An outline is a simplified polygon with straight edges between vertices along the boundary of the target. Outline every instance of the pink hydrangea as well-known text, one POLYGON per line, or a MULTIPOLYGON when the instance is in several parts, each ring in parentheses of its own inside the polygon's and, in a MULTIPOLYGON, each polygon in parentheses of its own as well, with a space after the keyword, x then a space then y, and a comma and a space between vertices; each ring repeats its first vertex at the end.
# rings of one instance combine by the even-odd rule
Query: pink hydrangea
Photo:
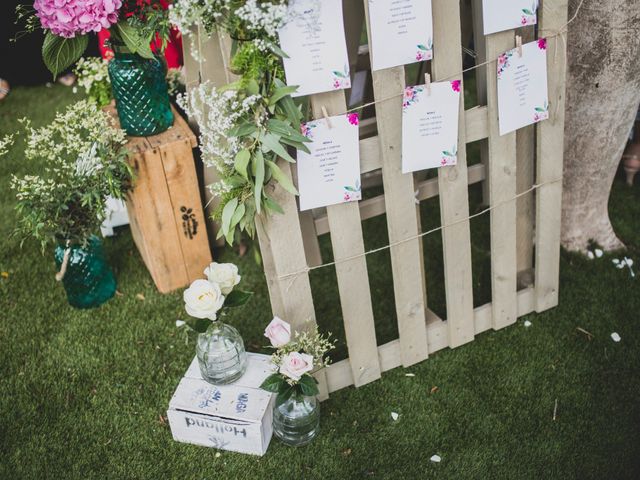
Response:
POLYGON ((43 28, 51 31, 53 34, 67 38, 73 38, 77 34, 83 35, 92 32, 97 32, 112 25, 118 21, 118 11, 122 5, 122 0, 34 0, 34 8, 43 28))

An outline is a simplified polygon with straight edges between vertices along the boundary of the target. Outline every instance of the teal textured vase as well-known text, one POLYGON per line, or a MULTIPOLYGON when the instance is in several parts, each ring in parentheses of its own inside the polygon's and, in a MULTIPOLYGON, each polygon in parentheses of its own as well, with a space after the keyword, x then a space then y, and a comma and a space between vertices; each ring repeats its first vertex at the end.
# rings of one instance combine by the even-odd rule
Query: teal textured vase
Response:
MULTIPOLYGON (((95 308, 113 297, 116 291, 116 281, 112 271, 105 259, 102 243, 99 238, 92 236, 86 246, 76 245, 71 245, 66 270, 62 280, 67 296, 69 304, 77 308, 95 308)), ((66 247, 59 245, 55 251, 55 260, 58 271, 60 271, 64 258, 66 247)))
POLYGON ((169 100, 166 77, 167 68, 164 59, 158 58, 146 59, 136 54, 130 53, 123 48, 114 47, 115 56, 109 63, 108 70, 121 126, 130 136, 148 136, 158 134, 172 126, 174 119, 169 100))

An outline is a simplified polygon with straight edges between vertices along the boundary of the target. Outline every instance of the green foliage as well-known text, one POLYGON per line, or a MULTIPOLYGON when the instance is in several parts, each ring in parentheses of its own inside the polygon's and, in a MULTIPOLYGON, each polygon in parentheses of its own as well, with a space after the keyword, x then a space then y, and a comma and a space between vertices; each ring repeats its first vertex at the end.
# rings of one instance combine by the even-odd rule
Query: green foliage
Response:
POLYGON ((54 78, 78 60, 87 48, 88 44, 88 36, 78 36, 71 38, 65 38, 57 36, 47 31, 43 44, 42 51, 42 57, 45 64, 52 74, 54 78))
POLYGON ((109 104, 113 97, 108 69, 108 61, 101 58, 93 57, 83 58, 79 59, 74 71, 77 77, 77 85, 84 89, 88 97, 96 102, 100 108, 109 104))
POLYGON ((41 243, 42 250, 49 243, 73 243, 84 244, 91 235, 96 233, 105 216, 106 196, 122 199, 131 185, 133 175, 123 146, 125 142, 124 132, 113 127, 111 118, 91 101, 83 100, 58 113, 53 121, 44 127, 33 128, 29 120, 24 120, 26 140, 24 154, 27 160, 45 165, 35 174, 22 177, 13 176, 11 184, 17 199, 16 208, 19 217, 14 234, 22 238, 33 237, 41 243))

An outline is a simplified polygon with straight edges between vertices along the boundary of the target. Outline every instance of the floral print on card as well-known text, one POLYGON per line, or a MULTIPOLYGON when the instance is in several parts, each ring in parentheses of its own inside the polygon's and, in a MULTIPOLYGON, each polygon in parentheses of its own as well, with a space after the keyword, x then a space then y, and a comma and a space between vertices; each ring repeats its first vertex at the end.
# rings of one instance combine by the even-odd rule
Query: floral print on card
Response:
POLYGON ((416 57, 416 61, 424 61, 431 60, 433 56, 433 45, 432 40, 433 39, 429 38, 426 45, 424 44, 419 44, 416 46, 417 50, 416 57))
POLYGON ((411 86, 405 88, 403 98, 403 110, 405 110, 411 105, 415 103, 419 100, 418 94, 424 91, 424 87, 420 86, 411 86))
POLYGON ((336 70, 332 71, 332 78, 333 76, 332 85, 334 90, 350 88, 351 87, 349 66, 345 64, 345 65, 342 71, 336 70))
POLYGON ((359 179, 355 181, 354 186, 344 186, 344 199, 343 197, 344 202, 348 202, 361 199, 361 187, 359 179))
POLYGON ((457 147, 455 144, 450 150, 442 152, 441 166, 445 166, 454 165, 457 163, 457 147))
POLYGON ((514 49, 504 53, 499 56, 497 62, 497 76, 499 81, 504 72, 510 65, 510 60, 514 53, 514 49))
POLYGON ((520 22, 522 26, 535 25, 537 22, 537 14, 538 2, 534 1, 531 8, 522 8, 521 22, 520 22))

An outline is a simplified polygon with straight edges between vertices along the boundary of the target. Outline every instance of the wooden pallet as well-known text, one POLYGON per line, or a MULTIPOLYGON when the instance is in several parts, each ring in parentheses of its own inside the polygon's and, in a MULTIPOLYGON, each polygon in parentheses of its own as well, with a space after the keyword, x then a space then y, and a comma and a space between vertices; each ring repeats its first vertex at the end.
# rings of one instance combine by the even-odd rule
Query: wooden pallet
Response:
MULTIPOLYGON (((401 174, 401 103, 388 101, 376 104, 376 118, 361 122, 360 152, 362 180, 382 179, 384 194, 358 202, 335 205, 312 212, 299 212, 295 198, 276 185, 269 185, 269 194, 283 206, 284 214, 269 217, 258 231, 273 313, 292 322, 296 329, 308 329, 317 323, 307 267, 322 264, 317 236, 330 233, 349 355, 318 374, 323 399, 331 392, 351 385, 360 386, 379 378, 382 372, 401 366, 409 366, 446 347, 454 348, 472 341, 481 332, 500 329, 514 323, 522 315, 551 308, 558 304, 562 172, 566 65, 566 45, 560 37, 549 38, 548 81, 551 119, 505 136, 499 136, 495 64, 476 71, 479 106, 467 110, 461 105, 457 165, 438 169, 438 177, 424 180, 422 176, 401 174), (386 213, 391 259, 399 339, 377 346, 366 260, 361 221, 386 213), (416 200, 420 201, 439 196, 441 216, 446 298, 446 318, 441 318, 428 308, 422 246, 422 240, 411 240, 422 231, 416 200), (483 184, 486 203, 492 207, 490 215, 492 302, 474 308, 473 296, 468 184, 483 184), (482 164, 466 166, 466 145, 481 141, 482 164), (516 194, 528 190, 534 183, 543 185, 530 195, 516 200, 516 194)), ((449 79, 462 71, 460 3, 450 0, 433 0, 435 59, 423 68, 431 71, 434 81, 449 79)), ((481 23, 482 0, 473 0, 474 27, 479 64, 515 47, 516 32, 526 40, 535 39, 535 29, 530 27, 484 36, 481 23)), ((353 73, 362 62, 358 60, 360 32, 367 19, 368 0, 344 0, 345 33, 353 73)), ((374 98, 380 100, 403 92, 406 75, 405 66, 371 72, 374 98)), ((230 52, 223 38, 213 37, 205 51, 207 71, 199 71, 196 63, 187 67, 188 76, 224 83, 224 78, 212 76, 212 63, 222 70, 230 52)), ((567 0, 541 0, 539 10, 539 37, 557 32, 567 21, 567 0)), ((339 90, 309 97, 314 117, 320 117, 323 105, 331 116, 346 111, 345 93, 339 90)), ((283 172, 295 179, 295 165, 280 161, 283 172)))
MULTIPOLYGON (((146 137, 130 137, 126 147, 130 153, 130 161, 135 171, 136 177, 134 189, 129 193, 126 203, 133 237, 139 251, 159 291, 165 293, 186 286, 195 279, 202 278, 204 269, 212 260, 205 219, 192 150, 197 146, 196 137, 180 114, 174 109, 175 123, 170 129, 158 135, 146 137)), ((117 119, 115 107, 107 107, 108 111, 117 119)))

